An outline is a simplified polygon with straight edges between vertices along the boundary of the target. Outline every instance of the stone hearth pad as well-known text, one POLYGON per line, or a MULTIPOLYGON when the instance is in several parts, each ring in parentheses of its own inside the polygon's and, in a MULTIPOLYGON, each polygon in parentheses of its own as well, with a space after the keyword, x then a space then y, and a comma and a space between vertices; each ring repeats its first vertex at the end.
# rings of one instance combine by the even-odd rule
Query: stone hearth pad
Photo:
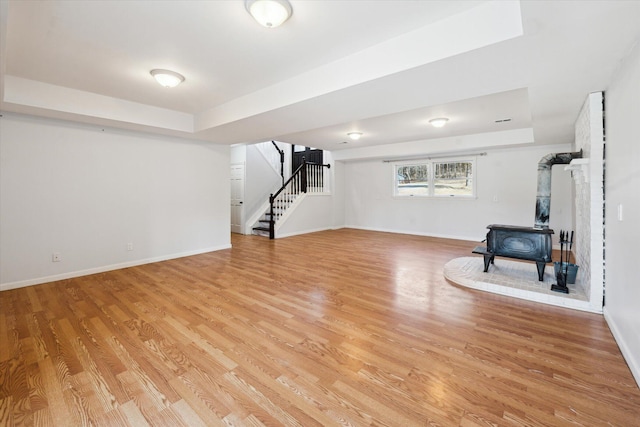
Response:
POLYGON ((593 311, 589 306, 588 296, 578 284, 568 285, 570 293, 566 294, 554 292, 550 290, 552 284, 556 283, 553 273, 553 266, 547 264, 543 281, 538 281, 536 266, 534 262, 524 262, 512 261, 496 257, 495 264, 491 265, 487 273, 483 273, 483 257, 463 257, 450 260, 444 267, 444 277, 454 283, 466 287, 538 302, 582 310, 593 311))

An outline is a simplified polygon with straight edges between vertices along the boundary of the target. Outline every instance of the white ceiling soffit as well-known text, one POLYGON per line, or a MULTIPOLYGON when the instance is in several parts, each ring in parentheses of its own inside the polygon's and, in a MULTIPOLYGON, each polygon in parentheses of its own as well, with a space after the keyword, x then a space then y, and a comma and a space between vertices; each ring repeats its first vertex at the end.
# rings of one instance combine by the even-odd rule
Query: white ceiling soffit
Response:
POLYGON ((519 144, 534 141, 537 145, 571 142, 574 122, 587 93, 605 90, 619 64, 640 37, 640 1, 443 1, 373 0, 311 1, 291 0, 294 13, 284 25, 274 30, 258 26, 240 1, 65 1, 1 1, 0 6, 0 105, 3 110, 229 144, 277 140, 335 151, 358 152, 359 148, 397 144, 453 143, 468 135, 471 144, 497 132, 519 144), (174 89, 161 88, 148 73, 158 67, 183 73, 186 81, 174 89), (451 119, 445 128, 436 130, 426 124, 431 117, 444 115, 451 119), (360 141, 341 144, 354 129, 364 133, 360 141), (494 122, 509 117, 510 122, 494 122))
MULTIPOLYGON (((370 117, 313 130, 280 136, 278 140, 293 140, 299 145, 314 146, 319 133, 323 135, 322 140, 331 141, 335 144, 344 144, 359 145, 359 142, 353 142, 347 136, 345 130, 362 132, 366 134, 367 146, 433 139, 438 138, 477 134, 488 132, 497 132, 531 127, 531 114, 529 108, 528 93, 525 87, 514 90, 486 95, 460 101, 439 104, 380 116, 370 117), (429 119, 444 117, 449 119, 445 127, 435 128, 429 124, 429 119), (399 135, 397 129, 403 129, 399 135)), ((525 142, 534 142, 531 139, 525 142)), ((346 149, 352 146, 339 148, 346 149)))
POLYGON ((334 161, 357 161, 382 159, 391 160, 418 158, 424 158, 429 156, 464 155, 477 155, 478 151, 487 149, 510 147, 533 143, 533 132, 531 128, 519 128, 521 129, 503 130, 468 135, 436 137, 428 140, 421 140, 363 147, 352 144, 346 148, 332 153, 334 161))
POLYGON ((189 114, 167 109, 69 88, 8 75, 5 78, 5 102, 11 103, 17 106, 29 107, 43 111, 49 110, 52 114, 56 113, 57 118, 65 118, 65 113, 77 120, 83 121, 82 117, 108 120, 114 122, 130 123, 146 127, 165 129, 170 131, 193 132, 193 116, 189 114))
POLYGON ((317 97, 467 52, 522 35, 522 29, 519 2, 490 2, 402 35, 393 38, 291 78, 198 114, 196 118, 196 131, 207 129, 317 97))
POLYGON ((13 1, 9 2, 9 74, 24 78, 194 114, 198 113, 296 76, 416 29, 429 25, 483 3, 479 1, 407 1, 397 0, 293 1, 294 15, 285 25, 275 30, 260 27, 244 8, 243 0, 221 1, 188 1, 166 0, 153 2, 137 0, 117 1, 13 1), (158 90, 148 73, 153 67, 178 71, 188 79, 179 91, 158 90))
MULTIPOLYGON (((519 2, 460 2, 458 8, 449 9, 456 14, 449 16, 440 11, 441 19, 336 59, 213 107, 188 113, 134 101, 110 86, 109 75, 101 76, 107 80, 90 82, 88 77, 79 75, 75 67, 50 66, 66 54, 73 62, 78 56, 68 50, 78 49, 91 57, 89 49, 96 46, 103 50, 114 49, 112 45, 104 46, 104 36, 91 21, 80 21, 100 11, 102 27, 111 15, 113 22, 135 14, 108 7, 103 3, 95 3, 96 12, 90 5, 94 2, 71 7, 66 2, 50 2, 40 5, 10 3, 8 33, 8 73, 4 80, 3 109, 95 123, 119 124, 126 128, 175 132, 229 144, 264 138, 264 132, 259 131, 251 133, 216 131, 221 126, 234 123, 240 126, 245 119, 318 98, 341 90, 522 35, 519 2), (25 45, 35 51, 28 54, 25 45), (460 4, 467 8, 460 11, 460 4)), ((299 130, 300 126, 286 120, 281 122, 276 133, 283 134, 299 130)), ((316 125, 334 124, 336 119, 330 115, 323 123, 321 114, 316 114, 316 125)), ((148 81, 148 70, 156 64, 140 67, 148 81)), ((388 2, 374 2, 378 4, 387 3, 384 13, 389 14, 388 2)), ((140 2, 129 2, 135 10, 140 2)), ((151 14, 151 18, 162 19, 156 14, 151 14)), ((119 53, 143 53, 128 51, 119 53)), ((115 68, 112 76, 118 76, 115 68)), ((140 96, 145 102, 150 99, 140 96)))

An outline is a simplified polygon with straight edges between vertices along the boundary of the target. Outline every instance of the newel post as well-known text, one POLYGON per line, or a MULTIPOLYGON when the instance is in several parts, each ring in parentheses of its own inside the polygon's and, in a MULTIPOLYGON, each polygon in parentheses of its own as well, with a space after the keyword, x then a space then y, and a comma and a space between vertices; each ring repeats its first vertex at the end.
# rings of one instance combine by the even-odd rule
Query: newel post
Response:
POLYGON ((269 239, 274 239, 275 237, 275 229, 274 208, 274 198, 273 194, 270 194, 270 199, 269 197, 270 204, 270 208, 269 229, 269 239))
POLYGON ((301 180, 301 191, 305 193, 307 192, 307 169, 306 165, 307 163, 305 157, 302 158, 301 180))

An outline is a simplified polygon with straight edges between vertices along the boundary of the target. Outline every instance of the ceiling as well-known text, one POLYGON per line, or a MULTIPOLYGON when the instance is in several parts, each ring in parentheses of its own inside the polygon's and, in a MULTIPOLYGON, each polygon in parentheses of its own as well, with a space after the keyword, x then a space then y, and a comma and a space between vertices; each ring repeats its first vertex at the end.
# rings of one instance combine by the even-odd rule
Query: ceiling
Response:
POLYGON ((620 62, 640 38, 640 1, 453 1, 353 0, 333 1, 291 0, 294 15, 278 29, 261 28, 246 11, 242 0, 212 1, 0 1, 1 110, 210 141, 222 144, 253 143, 272 139, 334 151, 392 143, 434 140, 449 137, 531 129, 535 145, 571 142, 574 122, 587 93, 606 89, 620 62), (172 90, 159 86, 148 72, 158 67, 183 73, 186 81, 172 90), (429 119, 443 116, 451 119, 443 129, 428 126, 429 119), (358 142, 347 140, 350 130, 364 133, 358 142))

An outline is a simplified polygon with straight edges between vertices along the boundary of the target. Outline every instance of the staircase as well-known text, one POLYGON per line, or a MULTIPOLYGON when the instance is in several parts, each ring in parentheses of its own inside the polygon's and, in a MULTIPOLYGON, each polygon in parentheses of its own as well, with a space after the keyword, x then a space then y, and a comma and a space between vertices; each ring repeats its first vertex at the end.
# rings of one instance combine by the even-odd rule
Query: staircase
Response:
POLYGON ((265 212, 263 216, 258 222, 259 225, 252 228, 252 234, 262 236, 268 237, 270 228, 269 229, 270 221, 270 213, 266 212, 265 212))
POLYGON ((252 234, 267 236, 271 239, 275 239, 275 225, 292 205, 303 193, 312 192, 320 192, 324 191, 324 179, 323 168, 330 168, 329 164, 324 165, 306 162, 303 156, 301 165, 291 176, 276 193, 270 195, 269 202, 269 209, 252 229, 252 234))
MULTIPOLYGON (((277 222, 298 197, 298 194, 289 193, 274 201, 274 222, 277 222)), ((252 228, 253 233, 251 234, 269 237, 270 234, 271 213, 269 208, 258 221, 258 225, 252 228)))

